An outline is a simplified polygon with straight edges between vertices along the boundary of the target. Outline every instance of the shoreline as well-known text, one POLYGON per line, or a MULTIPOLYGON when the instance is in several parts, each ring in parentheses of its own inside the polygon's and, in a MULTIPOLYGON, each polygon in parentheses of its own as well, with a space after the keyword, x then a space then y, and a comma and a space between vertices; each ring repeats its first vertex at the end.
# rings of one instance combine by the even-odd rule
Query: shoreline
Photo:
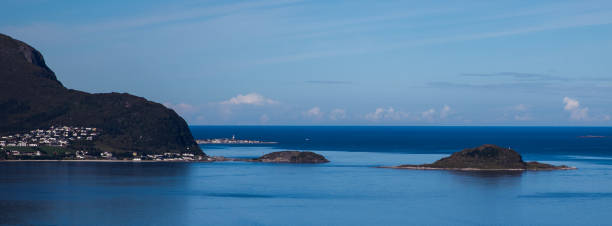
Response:
POLYGON ((0 160, 0 163, 5 162, 133 162, 131 163, 146 162, 148 163, 153 162, 216 162, 214 161, 199 161, 179 160, 167 160, 163 161, 149 160, 135 160, 137 161, 131 160, 0 160))
POLYGON ((564 170, 577 170, 577 168, 575 167, 562 167, 558 168, 540 169, 514 168, 516 169, 490 169, 468 168, 437 168, 431 167, 411 166, 379 166, 378 168, 400 169, 411 170, 437 170, 460 171, 541 171, 564 170))

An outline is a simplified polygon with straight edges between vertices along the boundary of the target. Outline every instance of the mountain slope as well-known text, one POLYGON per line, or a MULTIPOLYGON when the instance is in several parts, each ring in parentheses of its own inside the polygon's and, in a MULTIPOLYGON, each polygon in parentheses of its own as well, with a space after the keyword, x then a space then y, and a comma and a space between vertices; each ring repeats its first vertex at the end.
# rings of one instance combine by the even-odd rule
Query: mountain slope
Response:
POLYGON ((102 129, 103 133, 95 142, 95 147, 100 150, 111 151, 117 153, 134 151, 147 153, 186 152, 202 155, 204 154, 196 143, 185 121, 176 113, 160 104, 129 94, 112 93, 94 94, 65 88, 57 79, 54 72, 47 67, 41 53, 30 46, 22 42, 0 33, 0 135, 19 133, 35 129, 43 129, 52 126, 77 126, 94 127, 102 129))

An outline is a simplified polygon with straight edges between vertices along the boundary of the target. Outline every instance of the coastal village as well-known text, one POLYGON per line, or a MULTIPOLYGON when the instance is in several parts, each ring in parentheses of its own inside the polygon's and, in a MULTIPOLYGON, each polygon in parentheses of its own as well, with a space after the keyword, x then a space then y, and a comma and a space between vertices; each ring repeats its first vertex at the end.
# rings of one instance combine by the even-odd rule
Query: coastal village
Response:
POLYGON ((197 156, 192 153, 179 153, 147 154, 132 152, 129 158, 115 156, 110 152, 96 152, 84 150, 69 151, 68 147, 71 143, 78 142, 92 143, 103 131, 95 127, 61 126, 52 126, 47 129, 36 129, 25 133, 21 133, 0 137, 0 149, 8 159, 45 159, 47 153, 40 151, 44 148, 51 148, 55 151, 61 150, 62 159, 67 160, 125 160, 140 161, 144 160, 159 161, 190 161, 203 160, 201 156, 197 156))
POLYGON ((32 130, 27 133, 10 135, 0 137, 0 147, 33 147, 46 146, 63 147, 67 146, 70 142, 79 140, 92 141, 99 135, 99 131, 97 128, 85 127, 74 127, 64 126, 58 127, 52 126, 48 129, 44 130, 42 129, 32 130))
POLYGON ((200 139, 196 140, 196 143, 201 144, 277 144, 277 142, 262 141, 256 140, 246 140, 236 139, 236 135, 233 135, 232 138, 225 138, 205 139, 200 139))
MULTIPOLYGON (((221 157, 212 157, 197 155, 193 153, 182 153, 170 152, 155 154, 150 154, 139 152, 125 152, 118 154, 106 151, 102 151, 92 148, 95 140, 102 134, 103 130, 93 127, 71 126, 52 126, 49 128, 32 130, 28 132, 2 136, 0 138, 0 159, 13 160, 105 160, 138 161, 225 161, 232 160, 221 157), (80 144, 75 146, 70 144, 80 144)), ((229 138, 220 138, 200 140, 195 141, 199 144, 275 144, 278 142, 273 142, 254 140, 248 140, 236 139, 236 135, 229 138)))

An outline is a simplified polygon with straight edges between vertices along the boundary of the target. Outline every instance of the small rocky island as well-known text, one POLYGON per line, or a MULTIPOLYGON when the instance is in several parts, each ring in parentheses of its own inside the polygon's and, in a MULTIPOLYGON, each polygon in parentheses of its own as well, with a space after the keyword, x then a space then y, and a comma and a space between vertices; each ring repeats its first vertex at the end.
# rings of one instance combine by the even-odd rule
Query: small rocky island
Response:
POLYGON ((455 152, 451 156, 443 158, 431 164, 413 165, 403 165, 391 167, 382 167, 384 168, 407 169, 430 170, 564 170, 575 169, 577 168, 564 165, 558 166, 536 162, 524 162, 520 154, 517 152, 509 148, 503 148, 495 145, 488 144, 477 147, 465 149, 459 152, 455 152))
POLYGON ((330 162, 325 157, 319 154, 312 152, 288 151, 281 151, 277 152, 274 152, 266 154, 258 158, 250 160, 253 162, 264 162, 285 163, 325 163, 330 162))

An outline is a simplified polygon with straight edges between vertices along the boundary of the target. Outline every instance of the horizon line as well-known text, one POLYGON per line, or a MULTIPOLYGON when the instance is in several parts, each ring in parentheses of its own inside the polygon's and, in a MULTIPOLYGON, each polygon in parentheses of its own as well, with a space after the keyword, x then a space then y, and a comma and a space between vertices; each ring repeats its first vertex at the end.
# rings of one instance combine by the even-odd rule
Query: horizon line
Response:
POLYGON ((579 128, 577 127, 590 128, 594 127, 599 128, 612 128, 612 126, 602 125, 604 126, 588 125, 354 125, 343 125, 339 124, 331 125, 322 125, 300 124, 283 125, 281 124, 268 124, 264 125, 254 124, 230 125, 229 124, 203 125, 188 124, 189 127, 196 126, 207 126, 214 127, 212 126, 225 127, 239 126, 246 127, 552 127, 572 127, 579 128))

